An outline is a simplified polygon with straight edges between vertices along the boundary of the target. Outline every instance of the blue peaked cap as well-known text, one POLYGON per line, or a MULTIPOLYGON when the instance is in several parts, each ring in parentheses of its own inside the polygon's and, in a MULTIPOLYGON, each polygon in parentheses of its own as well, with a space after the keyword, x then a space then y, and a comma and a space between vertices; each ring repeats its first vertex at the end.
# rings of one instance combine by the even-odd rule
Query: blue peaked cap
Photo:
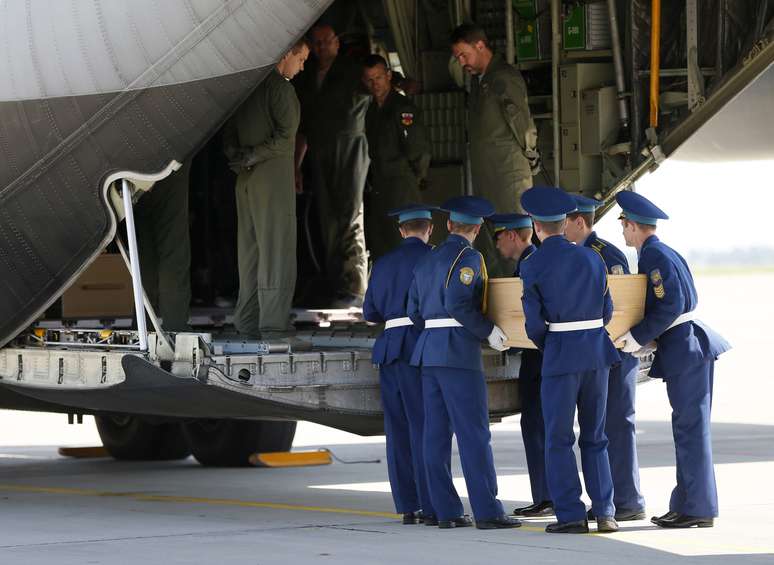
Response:
POLYGON ((535 220, 545 222, 559 221, 565 219, 567 214, 576 211, 576 203, 572 196, 568 194, 560 188, 556 187, 534 187, 524 192, 521 197, 521 203, 524 210, 532 216, 535 220))
POLYGON ((621 217, 628 219, 641 224, 652 225, 656 225, 658 219, 669 219, 668 215, 645 197, 638 193, 630 191, 623 191, 616 194, 616 200, 622 209, 621 217))
POLYGON ((528 228, 532 228, 532 220, 530 216, 525 214, 509 213, 507 214, 494 214, 488 218, 493 224, 495 233, 505 230, 528 228))
POLYGON ((594 212, 596 208, 597 208, 603 204, 597 200, 580 195, 572 195, 572 197, 575 201, 577 210, 577 212, 582 213, 587 213, 594 212))
POLYGON ((450 220, 456 222, 467 224, 483 224, 483 218, 491 216, 494 212, 494 207, 489 201, 483 198, 474 196, 460 196, 448 200, 441 205, 440 209, 450 213, 450 220))
POLYGON ((432 220, 432 212, 438 210, 437 206, 423 204, 412 203, 393 209, 387 212, 387 215, 391 217, 398 216, 398 224, 417 219, 423 219, 432 220))

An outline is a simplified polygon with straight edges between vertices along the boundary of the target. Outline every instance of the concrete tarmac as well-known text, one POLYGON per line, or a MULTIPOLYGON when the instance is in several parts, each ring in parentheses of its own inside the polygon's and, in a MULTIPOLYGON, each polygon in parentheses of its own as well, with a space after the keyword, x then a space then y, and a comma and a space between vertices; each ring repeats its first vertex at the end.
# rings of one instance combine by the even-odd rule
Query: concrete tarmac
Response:
MULTIPOLYGON (((774 563, 774 406, 774 373, 771 362, 772 331, 767 328, 774 313, 774 301, 762 299, 774 283, 774 274, 699 276, 702 316, 736 346, 717 363, 712 433, 721 510, 714 529, 662 530, 645 521, 622 523, 618 534, 548 535, 542 530, 551 519, 528 520, 520 530, 482 531, 469 528, 444 531, 419 525, 402 526, 394 515, 384 459, 384 439, 359 437, 305 423, 299 425, 295 450, 329 447, 342 459, 380 461, 291 469, 206 469, 191 459, 170 463, 129 463, 103 459, 70 459, 57 456, 58 445, 98 445, 92 423, 67 427, 63 416, 0 412, 0 564, 264 564, 307 562, 349 564, 434 562, 439 564, 518 563, 703 563, 774 563)), ((665 513, 674 478, 674 454, 665 389, 659 380, 638 388, 638 432, 641 478, 649 515, 665 513)), ((530 492, 517 416, 493 426, 493 441, 501 498, 508 510, 528 502, 530 492)), ((461 496, 465 493, 456 452, 453 470, 461 496)))

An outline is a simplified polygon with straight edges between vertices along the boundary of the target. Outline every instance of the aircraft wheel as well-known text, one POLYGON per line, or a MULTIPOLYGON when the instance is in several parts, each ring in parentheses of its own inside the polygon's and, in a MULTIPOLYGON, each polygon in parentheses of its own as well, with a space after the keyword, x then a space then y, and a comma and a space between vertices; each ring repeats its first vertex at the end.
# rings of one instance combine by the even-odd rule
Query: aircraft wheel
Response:
POLYGON ((154 424, 137 416, 122 414, 95 416, 98 432, 105 448, 112 457, 119 460, 175 460, 187 458, 191 453, 180 423, 170 422, 154 424))
POLYGON ((184 424, 184 431, 194 457, 204 466, 237 467, 249 465, 248 457, 253 453, 287 451, 291 449, 297 422, 213 419, 215 420, 199 420, 184 424))

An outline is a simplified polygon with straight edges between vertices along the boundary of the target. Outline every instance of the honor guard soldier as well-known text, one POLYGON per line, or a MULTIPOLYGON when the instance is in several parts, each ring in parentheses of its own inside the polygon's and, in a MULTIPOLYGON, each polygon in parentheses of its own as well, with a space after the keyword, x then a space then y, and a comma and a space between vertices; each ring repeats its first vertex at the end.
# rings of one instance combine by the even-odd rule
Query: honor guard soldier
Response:
POLYGON ((406 314, 407 297, 416 264, 429 253, 432 247, 427 243, 432 232, 432 211, 438 209, 431 206, 414 204, 390 211, 389 217, 397 216, 402 243, 374 264, 364 302, 363 315, 368 322, 385 323, 384 331, 377 339, 373 348, 372 361, 379 365, 381 398, 383 406, 389 481, 397 513, 403 513, 403 524, 414 524, 425 516, 435 516, 429 495, 422 448, 424 417, 421 374, 419 369, 410 365, 411 354, 421 329, 413 324, 406 314), (425 515, 419 513, 420 507, 425 515))
POLYGON ((667 513, 651 521, 664 528, 711 527, 718 512, 717 492, 712 457, 710 422, 715 358, 731 348, 729 344, 709 327, 694 317, 698 299, 692 276, 686 261, 674 250, 660 241, 655 234, 657 221, 669 216, 640 194, 628 191, 617 194, 616 199, 622 209, 621 220, 626 244, 637 249, 639 257, 638 271, 648 277, 644 318, 621 338, 624 342, 623 351, 636 354, 644 348, 657 347, 649 376, 665 380, 672 413, 672 425, 676 456, 677 484, 672 493, 667 513))
MULTIPOLYGON (((545 469, 545 433, 540 394, 542 355, 539 350, 526 349, 521 352, 521 361, 518 381, 521 404, 521 431, 524 444, 533 503, 527 506, 514 509, 514 514, 518 516, 536 517, 553 514, 553 506, 547 483, 545 469)), ((515 214, 495 214, 489 218, 492 224, 496 247, 504 258, 516 261, 514 276, 519 278, 521 265, 537 248, 531 243, 533 232, 532 221, 529 215, 515 214)))
POLYGON ((365 118, 368 149, 371 160, 369 177, 371 187, 366 208, 366 238, 371 257, 376 260, 399 243, 400 236, 389 222, 385 211, 402 203, 420 201, 420 191, 425 185, 431 158, 428 133, 418 110, 410 100, 393 88, 393 76, 384 59, 378 55, 371 55, 363 62, 363 82, 373 98, 365 118))
POLYGON ((486 270, 481 254, 471 247, 485 218, 493 213, 492 205, 485 199, 469 196, 450 199, 440 208, 451 213, 447 225, 450 237, 417 265, 409 297, 407 313, 416 326, 423 327, 412 357, 412 365, 421 367, 425 414, 424 454, 430 494, 439 527, 446 528, 468 526, 472 524, 453 485, 450 466, 452 433, 456 435, 464 475, 477 529, 515 528, 521 525, 519 520, 506 516, 497 494, 497 480, 490 441, 487 393, 481 354, 481 341, 485 339, 497 350, 504 351, 506 336, 485 314, 486 270))
POLYGON ((621 360, 604 327, 612 317, 613 306, 608 287, 606 269, 594 250, 571 244, 563 235, 567 215, 577 209, 574 200, 560 188, 531 188, 522 195, 522 206, 533 217, 536 234, 543 244, 521 264, 524 293, 522 298, 527 335, 543 353, 541 393, 546 435, 546 469, 557 522, 545 527, 548 533, 585 533, 589 531, 585 506, 581 500, 581 488, 573 446, 575 438, 573 430, 576 406, 580 428, 579 444, 585 483, 599 532, 612 532, 618 529, 614 516, 613 492, 604 427, 609 367, 621 360))
MULTIPOLYGON (((620 522, 645 519, 645 502, 640 489, 639 467, 636 445, 635 416, 635 395, 639 363, 637 358, 628 353, 622 353, 621 362, 611 366, 608 387, 605 432, 608 438, 608 453, 614 488, 615 519, 620 522)), ((595 209, 601 205, 599 201, 575 194, 576 211, 568 215, 566 236, 569 241, 596 251, 605 263, 608 273, 613 275, 630 274, 627 258, 622 251, 609 242, 599 238, 593 230, 595 209)), ((595 519, 591 510, 587 515, 590 520, 595 519)))

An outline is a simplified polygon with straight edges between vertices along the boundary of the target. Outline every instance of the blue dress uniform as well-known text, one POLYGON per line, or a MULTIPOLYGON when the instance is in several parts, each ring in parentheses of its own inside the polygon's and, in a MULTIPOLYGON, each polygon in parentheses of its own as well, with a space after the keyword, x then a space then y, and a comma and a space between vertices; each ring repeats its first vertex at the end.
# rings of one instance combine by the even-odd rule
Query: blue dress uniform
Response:
MULTIPOLYGON (((608 387, 605 432, 608 438, 608 452, 614 488, 614 501, 617 519, 644 518, 645 504, 640 487, 639 467, 636 443, 635 416, 635 399, 639 362, 637 358, 627 353, 620 353, 621 362, 611 366, 608 387)), ((609 274, 630 274, 627 258, 621 250, 609 242, 599 238, 593 230, 582 245, 597 252, 604 261, 609 274)), ((581 196, 575 195, 577 211, 583 213, 592 212, 602 204, 598 201, 581 196)))
MULTIPOLYGON (((432 247, 416 237, 408 237, 396 248, 379 259, 373 267, 363 306, 363 315, 367 321, 385 323, 385 330, 375 341, 371 360, 380 367, 380 388, 384 413, 388 474, 396 512, 404 514, 404 523, 414 523, 414 515, 421 507, 425 514, 434 515, 428 492, 422 446, 424 418, 421 375, 419 369, 409 364, 419 330, 406 315, 406 302, 416 264, 429 253, 432 247)), ((399 223, 417 219, 432 219, 431 210, 436 208, 424 205, 409 205, 388 213, 389 216, 398 216, 399 223)))
MULTIPOLYGON (((646 240, 639 251, 639 272, 648 276, 649 283, 646 298, 644 319, 629 331, 637 344, 644 345, 656 340, 657 348, 649 376, 664 379, 672 411, 672 426, 676 452, 677 484, 672 493, 668 514, 654 520, 659 525, 667 527, 712 526, 712 519, 718 515, 717 491, 712 460, 710 421, 715 358, 731 348, 724 338, 693 317, 698 299, 692 276, 686 261, 676 252, 653 235, 646 240)), ((641 195, 633 192, 621 192, 615 197, 622 209, 622 218, 646 225, 656 225, 657 219, 669 219, 666 214, 641 195)))
MULTIPOLYGON (((614 516, 613 491, 604 429, 609 367, 621 360, 604 327, 612 316, 613 306, 607 286, 606 269, 596 253, 590 249, 572 244, 562 234, 545 238, 542 244, 520 267, 524 288, 523 302, 527 334, 543 353, 541 396, 546 433, 546 464, 549 488, 559 523, 547 526, 547 531, 587 531, 585 506, 580 498, 581 490, 573 447, 575 440, 573 428, 576 405, 580 427, 579 444, 586 488, 592 503, 592 510, 599 520, 614 516)), ((573 199, 560 188, 532 188, 522 195, 522 206, 536 221, 549 222, 562 220, 576 208, 573 199)))
MULTIPOLYGON (((470 525, 463 520, 463 505, 453 485, 450 464, 452 434, 456 435, 464 475, 477 528, 517 527, 520 521, 506 517, 497 495, 497 481, 490 441, 487 389, 483 373, 481 341, 494 333, 495 325, 482 313, 487 277, 482 256, 463 235, 450 234, 447 240, 433 251, 416 267, 407 312, 416 325, 425 327, 418 339, 411 361, 412 365, 421 367, 425 410, 425 427, 424 450, 430 495, 440 526, 470 525)), ((482 217, 491 215, 493 211, 490 202, 478 197, 458 197, 447 202, 440 208, 451 212, 450 220, 467 224, 483 223, 482 217)))
MULTIPOLYGON (((545 432, 540 393, 541 379, 542 353, 535 349, 523 349, 521 353, 521 362, 519 372, 519 389, 521 408, 520 426, 524 445, 533 505, 515 510, 513 514, 529 516, 546 514, 552 505, 545 470, 545 432)), ((495 241, 501 231, 511 229, 532 228, 532 220, 528 215, 516 214, 495 214, 490 219, 494 226, 495 241)), ((517 260, 514 272, 514 277, 520 277, 521 264, 537 249, 534 245, 528 245, 517 260)))

